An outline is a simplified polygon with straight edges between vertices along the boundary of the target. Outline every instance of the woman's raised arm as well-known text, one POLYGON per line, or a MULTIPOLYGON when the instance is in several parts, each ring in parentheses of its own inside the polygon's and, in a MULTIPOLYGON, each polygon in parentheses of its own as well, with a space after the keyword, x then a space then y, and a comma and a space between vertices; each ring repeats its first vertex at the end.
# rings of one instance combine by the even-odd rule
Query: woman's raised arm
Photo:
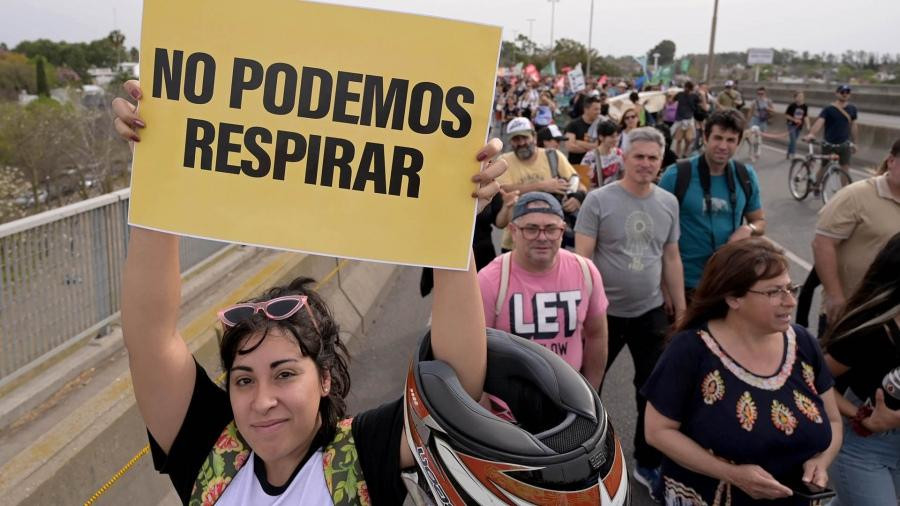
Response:
MULTIPOLYGON (((127 255, 123 275, 121 314, 124 341, 127 349, 136 399, 146 426, 164 451, 168 452, 180 428, 189 405, 194 385, 196 370, 191 354, 176 328, 179 313, 181 285, 178 250, 179 246, 178 236, 139 228, 131 228, 127 255)), ((116 130, 127 140, 139 141, 136 131, 143 126, 135 107, 123 99, 115 99, 116 130)), ((141 96, 138 81, 130 81, 125 84, 126 91, 138 100, 141 96)))

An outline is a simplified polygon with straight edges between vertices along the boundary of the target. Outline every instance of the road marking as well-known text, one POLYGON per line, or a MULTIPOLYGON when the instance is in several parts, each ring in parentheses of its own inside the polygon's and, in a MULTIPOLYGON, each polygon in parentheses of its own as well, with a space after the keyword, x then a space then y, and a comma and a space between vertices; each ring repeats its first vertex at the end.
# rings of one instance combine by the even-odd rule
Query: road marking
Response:
MULTIPOLYGON (((874 174, 868 170, 864 170, 850 167, 850 172, 861 178, 866 179, 873 176, 874 174)), ((773 147, 762 143, 762 147, 763 147, 780 154, 785 154, 787 149, 782 149, 773 147)))
POLYGON ((767 240, 775 246, 784 251, 785 256, 791 261, 795 263, 805 270, 805 271, 809 272, 813 269, 813 265, 806 261, 798 255, 780 244, 772 239, 764 236, 767 240))

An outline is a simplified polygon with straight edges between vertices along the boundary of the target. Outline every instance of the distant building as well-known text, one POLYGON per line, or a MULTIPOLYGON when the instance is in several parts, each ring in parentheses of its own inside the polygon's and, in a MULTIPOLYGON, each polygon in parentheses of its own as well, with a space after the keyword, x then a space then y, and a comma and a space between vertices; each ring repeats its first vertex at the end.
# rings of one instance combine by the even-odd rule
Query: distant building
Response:
POLYGON ((95 67, 88 69, 88 73, 91 77, 94 83, 101 86, 105 86, 114 80, 120 73, 124 73, 136 79, 139 77, 139 64, 136 62, 122 62, 114 69, 106 67, 95 67))

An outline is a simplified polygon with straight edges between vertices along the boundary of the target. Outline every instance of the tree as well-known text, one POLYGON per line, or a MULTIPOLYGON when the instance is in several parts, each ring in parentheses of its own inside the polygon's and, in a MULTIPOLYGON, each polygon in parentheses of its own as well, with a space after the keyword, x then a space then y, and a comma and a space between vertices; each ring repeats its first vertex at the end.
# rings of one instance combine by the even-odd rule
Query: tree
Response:
POLYGON ((7 100, 15 100, 21 90, 36 90, 35 70, 33 65, 24 54, 13 52, 0 53, 0 101, 7 100))
POLYGON ((15 167, 0 167, 0 223, 4 223, 24 217, 26 213, 16 201, 23 195, 23 190, 26 186, 20 172, 15 167))
POLYGON ((71 107, 62 105, 51 99, 43 98, 31 102, 25 108, 14 103, 0 104, 0 147, 5 147, 0 154, 0 164, 19 168, 31 190, 33 201, 39 210, 45 208, 46 202, 53 193, 53 181, 66 170, 68 164, 69 150, 73 144, 70 138, 72 130, 70 127, 71 107))
POLYGON ((138 62, 139 60, 139 52, 138 48, 134 47, 131 47, 129 51, 129 61, 134 62, 138 62))
POLYGON ((658 60, 659 65, 667 65, 673 63, 674 61, 676 50, 676 46, 674 42, 668 39, 664 39, 651 49, 647 53, 648 58, 647 62, 653 63, 653 53, 660 53, 659 62, 658 60))
POLYGON ((44 97, 49 97, 50 90, 45 67, 45 59, 40 55, 36 60, 36 79, 37 95, 44 97))
POLYGON ((96 183, 103 194, 115 191, 117 182, 126 180, 131 154, 127 144, 121 140, 111 127, 113 115, 109 106, 115 96, 108 94, 100 101, 105 106, 98 109, 84 108, 77 109, 73 124, 74 142, 69 149, 71 164, 77 168, 76 173, 80 181, 80 189, 83 198, 88 198, 88 187, 96 183))

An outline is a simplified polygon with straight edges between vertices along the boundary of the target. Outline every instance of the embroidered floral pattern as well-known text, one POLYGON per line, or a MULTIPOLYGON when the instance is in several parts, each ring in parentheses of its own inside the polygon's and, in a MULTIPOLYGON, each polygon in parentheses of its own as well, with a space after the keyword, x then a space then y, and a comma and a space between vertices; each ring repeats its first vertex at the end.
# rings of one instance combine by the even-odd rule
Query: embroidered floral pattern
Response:
POLYGON ((202 506, 213 506, 218 500, 231 480, 231 478, 217 477, 210 481, 203 491, 201 497, 201 502, 202 506))
POLYGON ((812 421, 818 424, 823 424, 823 419, 818 408, 812 399, 806 396, 796 390, 793 391, 795 403, 800 412, 812 421))
POLYGON ((745 391, 738 400, 737 405, 737 417, 741 427, 748 432, 752 430, 758 417, 758 411, 756 405, 749 392, 745 391))
POLYGON ((774 425, 777 429, 783 432, 787 435, 792 435, 798 424, 798 422, 796 418, 787 406, 776 400, 773 399, 771 407, 771 418, 774 425))
POLYGON ((805 382, 814 394, 819 395, 815 386, 815 372, 812 366, 805 362, 801 362, 802 370, 802 375, 805 382))
POLYGON ((725 367, 742 381, 750 385, 760 389, 772 391, 780 389, 785 383, 791 374, 796 357, 796 336, 792 328, 790 326, 786 332, 786 347, 785 358, 780 370, 776 375, 769 377, 759 377, 746 370, 728 356, 709 333, 703 330, 697 331, 700 337, 711 352, 718 357, 725 367))
POLYGON ((706 376, 701 385, 702 393, 705 404, 711 405, 723 398, 725 393, 725 384, 718 370, 714 370, 706 376))

